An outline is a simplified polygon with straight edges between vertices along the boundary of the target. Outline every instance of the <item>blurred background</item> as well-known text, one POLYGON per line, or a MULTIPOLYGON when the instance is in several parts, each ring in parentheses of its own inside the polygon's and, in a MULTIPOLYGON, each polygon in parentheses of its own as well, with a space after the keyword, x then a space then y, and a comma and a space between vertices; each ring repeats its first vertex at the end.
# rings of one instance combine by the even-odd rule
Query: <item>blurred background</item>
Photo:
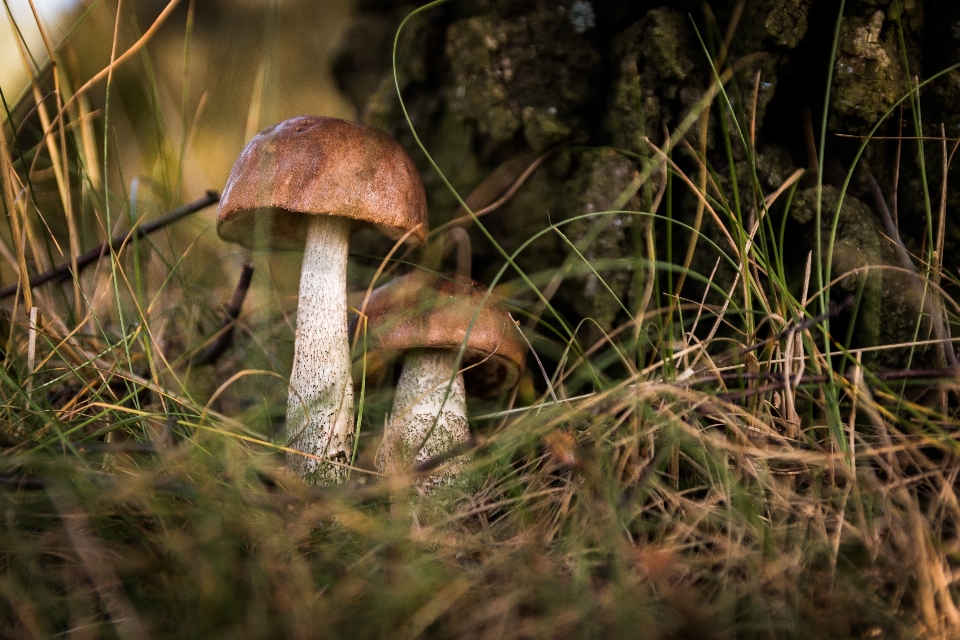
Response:
MULTIPOLYGON (((120 105, 111 114, 118 133, 116 140, 125 171, 148 175, 173 169, 162 165, 170 160, 154 133, 159 127, 173 140, 185 140, 182 193, 167 195, 191 200, 209 188, 220 189, 244 141, 266 125, 304 112, 354 118, 354 109, 338 91, 331 73, 331 59, 353 12, 352 0, 305 1, 218 0, 198 2, 181 0, 150 42, 150 46, 116 71, 113 97, 120 105)), ((109 63, 115 25, 118 33, 117 55, 133 44, 168 4, 152 0, 120 4, 120 19, 116 25, 117 1, 34 0, 34 5, 54 47, 64 49, 73 67, 65 71, 84 81, 92 77, 109 63)), ((0 87, 10 107, 24 103, 33 69, 26 69, 21 54, 21 36, 31 59, 46 66, 48 58, 28 0, 9 0, 9 11, 0 27, 0 87)), ((103 108, 103 86, 87 94, 96 110, 103 108)))
MULTIPOLYGON (((355 111, 338 91, 332 77, 330 60, 353 10, 351 0, 261 2, 257 0, 202 1, 181 0, 147 45, 117 69, 111 80, 107 161, 110 192, 123 198, 135 178, 146 180, 158 207, 168 209, 222 187, 243 144, 264 126, 295 115, 307 113, 352 118, 355 111)), ((153 23, 168 3, 151 0, 132 2, 58 0, 33 0, 51 45, 63 53, 66 68, 61 70, 74 89, 109 65, 114 29, 117 33, 116 56, 125 52, 153 23)), ((0 87, 17 123, 28 127, 34 103, 29 80, 34 71, 32 60, 44 67, 43 82, 53 87, 46 49, 28 0, 11 0, 0 35, 0 87)), ((86 93, 96 140, 102 140, 106 102, 105 81, 86 93)), ((212 225, 215 210, 211 208, 197 215, 193 225, 212 225)), ((201 241, 214 242, 214 234, 201 241)))
MULTIPOLYGON (((132 226, 137 219, 148 220, 223 187, 233 163, 247 140, 267 125, 301 113, 356 118, 355 109, 338 90, 331 71, 331 59, 355 10, 352 0, 182 0, 172 3, 154 0, 32 0, 44 32, 39 29, 29 0, 10 0, 0 26, 0 86, 7 109, 2 120, 7 144, 16 133, 11 165, 20 189, 17 201, 27 226, 29 273, 33 275, 132 226), (61 139, 51 149, 42 142, 43 123, 58 114, 57 86, 67 107, 67 185, 55 173, 53 157, 61 139), (104 78, 71 103, 71 94, 109 65, 116 32, 116 56, 122 55, 147 32, 170 4, 174 5, 147 44, 115 70, 108 82, 104 78), (58 86, 49 63, 48 47, 53 49, 59 62, 58 86), (66 210, 72 208, 78 232, 71 235, 66 210)), ((85 305, 75 304, 73 286, 38 288, 39 303, 67 327, 79 325, 88 309, 93 315, 79 335, 109 343, 128 332, 129 310, 147 306, 157 325, 154 338, 171 360, 188 354, 218 329, 245 262, 254 265, 253 283, 243 307, 243 327, 255 327, 243 341, 253 348, 216 368, 200 368, 183 381, 193 395, 205 399, 233 371, 244 366, 282 372, 289 369, 301 254, 297 252, 250 252, 220 240, 215 231, 216 206, 210 206, 154 234, 138 249, 139 261, 127 256, 122 264, 132 284, 116 287, 108 259, 84 271, 80 280, 85 305), (145 299, 138 304, 131 297, 138 286, 145 299)), ((256 389, 238 387, 237 396, 277 397, 278 405, 267 409, 267 426, 281 413, 286 383, 263 379, 256 389)), ((13 231, 5 227, 0 234, 9 255, 0 262, 0 286, 17 282, 13 231)), ((230 392, 217 401, 220 408, 238 410, 230 392)))
MULTIPOLYGON (((20 61, 21 47, 17 44, 21 35, 28 50, 45 62, 46 56, 40 31, 33 16, 29 0, 11 0, 5 4, 6 14, 0 29, 0 86, 8 100, 17 97, 25 91, 31 76, 20 61)), ((69 29, 70 22, 78 13, 82 5, 76 0, 38 0, 34 5, 44 26, 58 41, 63 39, 69 29)))

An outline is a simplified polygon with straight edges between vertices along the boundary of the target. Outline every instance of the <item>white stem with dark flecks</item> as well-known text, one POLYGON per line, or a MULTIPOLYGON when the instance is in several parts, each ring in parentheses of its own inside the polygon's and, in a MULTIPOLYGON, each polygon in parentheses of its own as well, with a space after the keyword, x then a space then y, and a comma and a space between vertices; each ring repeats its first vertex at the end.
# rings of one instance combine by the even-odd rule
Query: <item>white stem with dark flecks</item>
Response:
MULTIPOLYGON (((454 367, 457 355, 456 351, 432 349, 422 349, 408 353, 396 390, 390 417, 379 456, 378 469, 387 473, 409 470, 416 465, 443 453, 469 440, 470 434, 467 418, 463 377, 454 367)), ((447 464, 428 481, 432 484, 438 484, 451 479, 458 474, 467 459, 462 456, 447 464)))
POLYGON ((290 381, 286 420, 286 430, 289 446, 297 450, 334 461, 341 464, 333 464, 291 453, 287 455, 287 465, 311 484, 334 484, 346 481, 348 468, 342 466, 350 463, 354 438, 353 393, 347 324, 346 277, 350 221, 339 217, 313 214, 309 221, 300 283, 294 358, 290 381))

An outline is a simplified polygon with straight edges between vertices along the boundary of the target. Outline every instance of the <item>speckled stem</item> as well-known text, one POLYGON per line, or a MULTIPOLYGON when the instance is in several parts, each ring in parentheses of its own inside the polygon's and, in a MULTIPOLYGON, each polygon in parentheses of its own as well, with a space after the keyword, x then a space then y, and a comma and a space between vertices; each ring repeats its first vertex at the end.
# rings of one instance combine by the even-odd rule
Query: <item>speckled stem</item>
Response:
MULTIPOLYGON (((300 283, 294 358, 289 391, 286 421, 287 438, 292 448, 344 464, 350 463, 354 438, 353 397, 347 325, 346 276, 350 221, 339 217, 322 215, 310 216, 300 283)), ((339 484, 347 479, 347 471, 345 467, 294 454, 287 454, 287 465, 311 484, 339 484)))
MULTIPOLYGON (((396 388, 393 406, 378 461, 378 469, 387 473, 407 470, 468 440, 470 435, 466 414, 465 394, 462 374, 455 372, 456 351, 424 349, 407 353, 405 364, 396 388), (450 386, 451 377, 455 378, 450 386)), ((451 480, 457 475, 466 461, 464 456, 447 464, 429 479, 429 484, 437 484, 451 480)))

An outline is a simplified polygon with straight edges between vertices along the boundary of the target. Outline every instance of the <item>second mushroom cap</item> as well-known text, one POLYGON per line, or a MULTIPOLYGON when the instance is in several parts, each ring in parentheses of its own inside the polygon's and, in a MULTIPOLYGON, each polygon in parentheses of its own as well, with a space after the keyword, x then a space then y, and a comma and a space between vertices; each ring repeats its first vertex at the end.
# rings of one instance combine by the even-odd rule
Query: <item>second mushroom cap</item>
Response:
POLYGON ((483 397, 496 397, 502 390, 511 388, 517 381, 524 365, 526 346, 519 331, 506 311, 496 305, 496 299, 491 292, 485 303, 486 287, 470 279, 438 276, 432 274, 414 273, 395 280, 374 290, 365 308, 373 348, 399 352, 414 349, 441 349, 458 350, 467 343, 460 369, 468 368, 464 373, 468 386, 474 394, 483 397))

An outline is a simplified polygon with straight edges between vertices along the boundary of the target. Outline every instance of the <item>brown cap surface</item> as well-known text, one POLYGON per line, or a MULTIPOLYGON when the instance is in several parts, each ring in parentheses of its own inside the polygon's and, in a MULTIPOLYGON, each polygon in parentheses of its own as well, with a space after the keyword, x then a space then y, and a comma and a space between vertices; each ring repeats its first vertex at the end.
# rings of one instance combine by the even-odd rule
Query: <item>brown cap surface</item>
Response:
POLYGON ((248 143, 234 165, 222 195, 217 216, 217 231, 223 239, 249 246, 289 247, 301 245, 305 236, 307 218, 303 214, 343 216, 375 225, 395 239, 419 225, 409 240, 423 242, 428 231, 426 199, 421 180, 413 162, 397 141, 379 129, 330 117, 298 116, 263 130, 248 143))
POLYGON ((368 331, 374 348, 395 351, 403 351, 416 348, 459 349, 466 340, 467 346, 461 368, 483 363, 464 372, 465 383, 472 394, 488 397, 494 396, 515 384, 524 365, 526 344, 506 311, 498 306, 492 295, 481 308, 486 289, 483 285, 467 279, 451 279, 420 273, 413 273, 395 280, 375 290, 367 303, 368 331), (479 307, 480 311, 474 324, 470 326, 479 307))

